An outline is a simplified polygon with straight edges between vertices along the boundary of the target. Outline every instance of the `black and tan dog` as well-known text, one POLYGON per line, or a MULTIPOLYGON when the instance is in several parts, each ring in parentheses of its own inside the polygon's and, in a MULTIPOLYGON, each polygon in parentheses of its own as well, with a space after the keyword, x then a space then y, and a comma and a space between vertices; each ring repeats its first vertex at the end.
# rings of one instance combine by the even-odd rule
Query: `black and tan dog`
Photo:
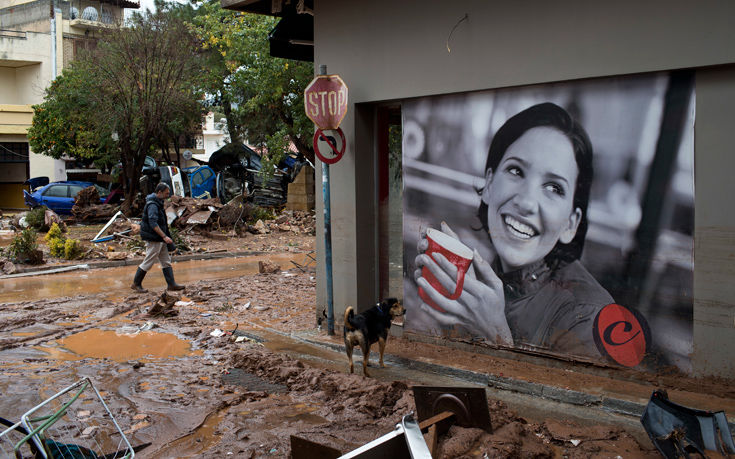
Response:
POLYGON ((354 368, 352 356, 354 346, 359 346, 363 355, 363 372, 365 376, 369 376, 367 369, 371 344, 379 342, 380 358, 379 362, 381 367, 385 367, 383 357, 387 339, 392 320, 404 314, 405 310, 399 299, 389 298, 360 314, 355 314, 353 307, 349 307, 345 310, 344 321, 344 340, 347 354, 350 364, 350 373, 354 373, 354 368))

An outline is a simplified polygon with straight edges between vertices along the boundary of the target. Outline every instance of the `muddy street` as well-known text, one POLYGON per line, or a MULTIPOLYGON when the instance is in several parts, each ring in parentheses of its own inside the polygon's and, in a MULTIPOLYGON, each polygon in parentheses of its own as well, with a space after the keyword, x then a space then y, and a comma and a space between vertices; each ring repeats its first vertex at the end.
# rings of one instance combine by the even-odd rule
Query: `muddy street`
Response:
MULTIPOLYGON (((0 416, 12 420, 78 379, 89 376, 132 445, 152 443, 137 454, 141 457, 288 457, 290 450, 289 435, 296 435, 347 452, 392 430, 403 415, 415 410, 411 385, 488 387, 474 379, 441 370, 457 358, 422 345, 391 337, 387 351, 385 368, 377 368, 377 350, 371 356, 372 379, 363 377, 358 363, 357 374, 349 375, 340 335, 331 338, 315 321, 315 272, 298 270, 290 261, 302 262, 304 253, 284 253, 259 256, 178 262, 174 267, 178 280, 188 285, 173 307, 175 315, 150 317, 147 312, 165 289, 163 279, 154 272, 146 280, 147 294, 131 294, 128 284, 135 266, 130 266, 2 280, 0 315, 0 416), (260 259, 280 265, 281 270, 273 274, 257 273, 260 259), (402 349, 422 356, 423 366, 399 356, 402 349)), ((493 433, 456 427, 440 440, 440 457, 521 457, 529 456, 563 457, 656 457, 652 450, 616 420, 585 409, 560 409, 551 403, 488 390, 493 433), (579 426, 594 419, 599 428, 590 430, 579 426), (587 440, 573 446, 569 439, 587 440)), ((114 436, 98 430, 92 436, 102 449, 115 450, 114 436)), ((90 420, 105 415, 102 409, 92 409, 90 420)), ((82 433, 71 439, 82 442, 82 433)))
MULTIPOLYGON (((0 303, 34 300, 38 299, 100 293, 106 293, 111 298, 129 294, 131 281, 136 269, 135 265, 99 269, 85 269, 48 275, 41 275, 2 279, 3 287, 0 291, 0 303)), ((172 257, 177 280, 188 284, 201 280, 231 278, 258 273, 258 262, 264 260, 282 266, 286 269, 294 267, 291 261, 302 264, 305 254, 288 252, 283 253, 232 258, 220 258, 199 260, 179 261, 172 257)), ((155 268, 146 276, 145 283, 146 287, 162 290, 165 286, 165 281, 159 269, 155 268)))

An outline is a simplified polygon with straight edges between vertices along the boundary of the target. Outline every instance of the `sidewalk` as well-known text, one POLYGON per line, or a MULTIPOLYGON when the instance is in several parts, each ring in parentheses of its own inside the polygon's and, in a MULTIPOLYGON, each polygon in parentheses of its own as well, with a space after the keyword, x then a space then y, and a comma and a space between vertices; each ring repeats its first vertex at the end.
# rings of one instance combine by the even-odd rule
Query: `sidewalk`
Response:
MULTIPOLYGON (((612 414, 627 417, 627 426, 638 425, 652 392, 658 388, 666 389, 671 400, 679 404, 694 408, 715 411, 724 410, 728 416, 731 433, 735 433, 735 398, 730 391, 719 395, 709 392, 712 387, 721 386, 722 382, 710 382, 678 376, 660 376, 603 368, 596 368, 567 362, 560 364, 543 359, 545 363, 527 361, 524 357, 514 354, 515 359, 422 342, 411 339, 390 337, 388 341, 385 359, 386 365, 398 366, 416 371, 453 377, 469 383, 487 387, 492 392, 531 398, 531 403, 552 402, 595 410, 599 414, 612 414)), ((289 336, 307 344, 324 348, 346 355, 340 330, 333 336, 329 336, 324 332, 306 331, 289 336)), ((377 359, 377 349, 374 345, 371 354, 371 362, 377 359)), ((359 348, 356 352, 356 362, 361 362, 359 348)), ((355 364, 356 372, 361 372, 360 364, 355 364)))

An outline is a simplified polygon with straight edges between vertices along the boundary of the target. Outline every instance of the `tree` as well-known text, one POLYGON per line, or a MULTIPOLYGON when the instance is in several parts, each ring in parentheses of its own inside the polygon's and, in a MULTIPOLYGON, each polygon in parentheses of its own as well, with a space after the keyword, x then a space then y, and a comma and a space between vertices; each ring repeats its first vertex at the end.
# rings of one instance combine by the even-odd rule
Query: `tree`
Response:
POLYGON ((233 143, 242 142, 245 138, 253 145, 266 148, 269 153, 266 162, 277 163, 288 150, 290 141, 306 157, 313 161, 314 155, 311 140, 313 136, 313 125, 305 114, 303 102, 303 91, 313 76, 312 64, 273 57, 269 55, 268 35, 275 25, 276 19, 270 17, 221 9, 220 0, 209 0, 202 3, 192 21, 192 26, 206 52, 206 64, 209 70, 203 84, 203 89, 211 98, 212 105, 220 107, 227 121, 227 130, 233 143))
POLYGON ((201 73, 201 61, 197 53, 199 43, 184 22, 173 15, 161 13, 134 15, 130 27, 111 32, 102 39, 92 53, 80 59, 49 88, 45 102, 36 110, 31 131, 36 152, 52 155, 107 151, 121 162, 125 197, 122 207, 123 213, 131 214, 145 157, 156 146, 175 135, 175 130, 182 129, 201 118, 201 95, 197 87, 197 80, 201 73))
POLYGON ((64 155, 94 162, 101 168, 107 168, 119 161, 114 153, 114 142, 111 137, 111 129, 96 129, 90 116, 95 102, 88 90, 88 74, 82 65, 73 63, 71 67, 66 69, 61 76, 57 77, 46 90, 44 103, 33 106, 34 112, 33 122, 28 132, 29 143, 32 150, 59 159, 64 155))

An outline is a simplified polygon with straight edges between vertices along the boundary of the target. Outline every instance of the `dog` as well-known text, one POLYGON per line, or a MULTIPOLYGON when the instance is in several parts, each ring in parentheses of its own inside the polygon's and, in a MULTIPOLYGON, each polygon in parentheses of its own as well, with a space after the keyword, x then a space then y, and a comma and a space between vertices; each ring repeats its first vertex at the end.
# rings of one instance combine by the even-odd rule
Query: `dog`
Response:
POLYGON ((378 341, 380 356, 379 362, 381 367, 385 367, 383 360, 385 346, 392 320, 405 314, 405 310, 400 300, 393 298, 389 298, 360 314, 355 314, 352 306, 346 309, 344 315, 344 340, 350 365, 350 373, 354 373, 354 366, 352 356, 354 346, 359 346, 363 355, 363 376, 370 376, 367 369, 371 345, 378 341))

